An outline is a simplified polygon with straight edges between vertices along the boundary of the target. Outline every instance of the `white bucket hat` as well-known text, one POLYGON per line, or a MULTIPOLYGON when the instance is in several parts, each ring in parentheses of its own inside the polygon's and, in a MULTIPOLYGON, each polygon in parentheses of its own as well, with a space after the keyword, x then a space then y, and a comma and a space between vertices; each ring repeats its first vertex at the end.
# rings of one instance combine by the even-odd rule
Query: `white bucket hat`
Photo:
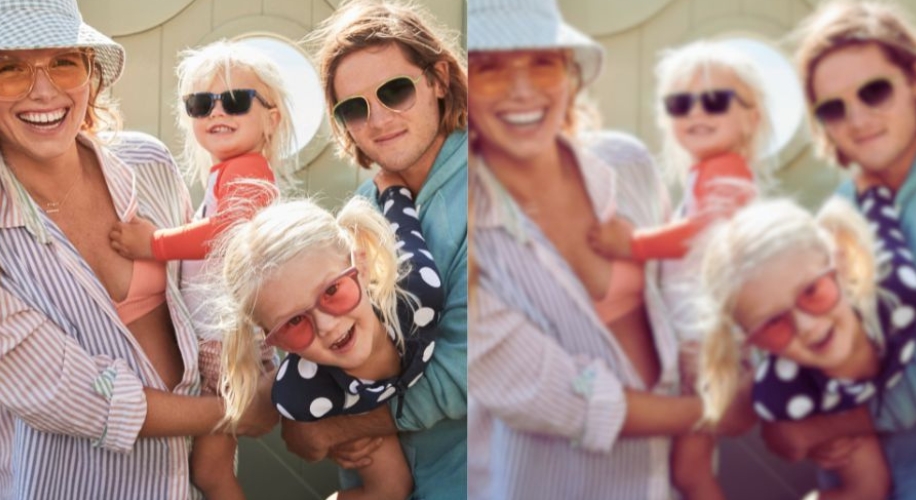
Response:
POLYGON ((567 24, 563 19, 555 0, 468 0, 467 14, 468 40, 468 52, 483 51, 499 51, 533 49, 571 49, 580 70, 583 87, 593 81, 600 73, 604 52, 603 48, 589 37, 567 24))
POLYGON ((101 67, 102 87, 109 87, 121 76, 126 55, 122 46, 83 22, 75 0, 0 0, 0 50, 20 50, 58 48, 93 48, 96 63, 101 67))

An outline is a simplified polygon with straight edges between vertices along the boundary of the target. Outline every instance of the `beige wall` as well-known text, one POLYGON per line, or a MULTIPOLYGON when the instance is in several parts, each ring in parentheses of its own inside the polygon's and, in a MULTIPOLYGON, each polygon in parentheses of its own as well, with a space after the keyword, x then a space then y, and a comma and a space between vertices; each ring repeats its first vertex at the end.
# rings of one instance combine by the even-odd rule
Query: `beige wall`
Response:
MULTIPOLYGON (((590 94, 597 103, 606 127, 628 131, 641 138, 653 150, 658 151, 659 137, 655 126, 653 96, 655 84, 653 72, 659 52, 665 48, 675 47, 700 38, 742 36, 769 43, 791 59, 791 48, 784 41, 786 36, 818 3, 813 0, 643 0, 636 2, 628 0, 559 0, 564 15, 568 21, 597 39, 608 52, 604 73, 590 89, 590 94)), ((840 180, 839 172, 813 156, 806 125, 797 130, 794 145, 778 157, 780 168, 777 177, 781 184, 781 192, 793 195, 810 207, 815 206, 832 191, 840 180)), ((916 12, 916 0, 903 0, 899 2, 912 12, 916 12)))
MULTIPOLYGON (((221 38, 230 38, 253 33, 270 33, 294 41, 301 39, 315 26, 330 15, 341 0, 77 0, 86 22, 112 37, 126 48, 127 62, 124 74, 113 90, 113 95, 119 100, 124 119, 124 128, 143 131, 155 135, 166 143, 176 155, 180 150, 180 138, 173 113, 176 79, 174 72, 178 52, 186 48, 198 46, 221 38)), ((331 204, 345 198, 367 175, 334 155, 334 146, 327 135, 328 128, 325 123, 303 157, 297 176, 304 181, 302 188, 311 193, 320 191, 331 204)), ((439 22, 458 33, 464 33, 465 13, 464 2, 460 0, 421 0, 420 4, 426 6, 439 22)), ((194 193, 199 196, 201 190, 195 186, 194 193)))

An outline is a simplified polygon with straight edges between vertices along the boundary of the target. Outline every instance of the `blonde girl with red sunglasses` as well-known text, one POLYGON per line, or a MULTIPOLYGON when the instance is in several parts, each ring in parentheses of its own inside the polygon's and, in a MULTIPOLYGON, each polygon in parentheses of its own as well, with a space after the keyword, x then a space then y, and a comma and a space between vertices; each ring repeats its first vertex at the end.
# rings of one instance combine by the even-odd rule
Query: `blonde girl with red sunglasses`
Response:
MULTIPOLYGON (((408 190, 400 185, 387 186, 378 178, 383 216, 365 198, 353 198, 335 215, 307 200, 275 204, 228 231, 221 248, 221 317, 226 319, 222 367, 222 387, 226 402, 225 422, 234 427, 254 395, 261 368, 257 346, 266 333, 266 342, 289 353, 277 372, 271 397, 283 418, 308 422, 334 416, 364 413, 390 401, 399 401, 408 387, 419 381, 434 351, 438 317, 445 303, 438 270, 420 232, 420 224, 408 190)), ((338 492, 338 500, 408 498, 414 483, 396 434, 384 436, 369 465, 358 469, 363 486, 338 492)))
MULTIPOLYGON (((899 382, 905 365, 912 361, 916 342, 916 323, 906 315, 916 282, 913 261, 899 231, 899 214, 894 213, 889 190, 875 187, 862 194, 868 222, 846 201, 831 198, 815 217, 789 200, 761 201, 739 211, 734 217, 709 231, 701 266, 700 310, 706 335, 703 343, 698 384, 704 403, 704 420, 711 424, 719 420, 734 394, 741 362, 750 358, 748 351, 754 346, 761 355, 756 365, 753 395, 755 413, 764 421, 765 432, 779 432, 782 424, 812 418, 826 418, 839 412, 856 411, 868 418, 862 404, 881 404, 881 394, 899 382)), ((817 499, 885 499, 891 492, 889 470, 877 435, 854 435, 821 444, 822 465, 833 469, 840 482, 822 487, 817 499), (829 463, 833 450, 852 446, 852 452, 843 460, 829 463)))

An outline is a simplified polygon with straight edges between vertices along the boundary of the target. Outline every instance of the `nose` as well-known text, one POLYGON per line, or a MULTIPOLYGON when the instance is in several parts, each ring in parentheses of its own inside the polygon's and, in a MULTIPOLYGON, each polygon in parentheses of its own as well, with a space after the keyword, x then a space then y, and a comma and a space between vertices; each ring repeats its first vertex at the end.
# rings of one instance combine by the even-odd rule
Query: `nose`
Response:
POLYGON ((809 335, 820 332, 820 329, 816 327, 821 323, 822 316, 813 315, 801 310, 797 308, 793 308, 792 316, 793 322, 797 335, 806 340, 809 335))
POLYGON ((329 334, 334 334, 341 333, 337 331, 337 327, 341 319, 341 317, 326 313, 316 308, 311 311, 315 327, 317 331, 316 334, 321 337, 324 337, 329 334))
POLYGON ((29 93, 29 96, 34 99, 39 100, 54 96, 59 91, 49 77, 45 68, 43 67, 39 67, 34 70, 32 87, 29 93))
POLYGON ((222 100, 220 99, 214 102, 214 106, 210 113, 209 117, 218 116, 225 116, 226 114, 222 104, 222 100))
POLYGON ((857 99, 851 99, 846 101, 846 122, 854 129, 867 125, 872 115, 871 109, 857 99))
POLYGON ((508 77, 510 81, 509 86, 509 93, 513 96, 523 96, 532 92, 535 87, 532 81, 530 72, 527 67, 522 67, 512 66, 508 72, 508 77))

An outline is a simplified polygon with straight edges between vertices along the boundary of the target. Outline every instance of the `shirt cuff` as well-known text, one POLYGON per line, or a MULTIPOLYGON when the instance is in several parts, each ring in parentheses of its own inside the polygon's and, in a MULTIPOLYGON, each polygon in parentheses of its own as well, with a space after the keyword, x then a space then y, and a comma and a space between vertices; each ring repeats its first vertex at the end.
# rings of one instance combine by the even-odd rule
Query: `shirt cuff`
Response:
POLYGON ((583 369, 573 384, 573 391, 587 398, 587 405, 584 429, 580 438, 573 444, 583 449, 592 452, 610 453, 625 420, 627 407, 625 397, 621 383, 613 376, 601 362, 595 360, 583 369))
POLYGON ((105 449, 116 452, 127 453, 132 451, 147 413, 147 403, 141 382, 129 369, 125 362, 117 360, 105 367, 94 381, 93 390, 109 402, 109 412, 105 427, 100 437, 93 441, 93 445, 105 449))

